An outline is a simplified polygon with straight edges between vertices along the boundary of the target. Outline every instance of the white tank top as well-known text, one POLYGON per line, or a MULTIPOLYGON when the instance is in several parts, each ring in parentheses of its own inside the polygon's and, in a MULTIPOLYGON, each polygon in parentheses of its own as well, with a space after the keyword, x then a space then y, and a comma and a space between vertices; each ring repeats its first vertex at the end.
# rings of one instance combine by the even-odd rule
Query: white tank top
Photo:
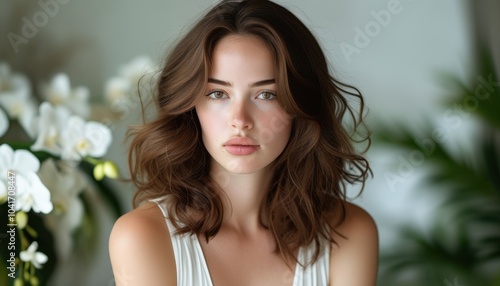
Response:
MULTIPOLYGON (((207 264, 200 244, 197 236, 189 233, 181 234, 176 234, 176 229, 170 221, 166 207, 164 198, 153 200, 160 208, 164 216, 170 233, 175 260, 178 286, 194 285, 205 286, 213 286, 207 264)), ((305 265, 310 259, 314 253, 315 247, 313 243, 306 248, 300 247, 298 254, 298 261, 296 268, 292 286, 327 286, 329 275, 329 264, 330 260, 329 255, 330 247, 325 247, 315 263, 305 268, 299 264, 305 265)))

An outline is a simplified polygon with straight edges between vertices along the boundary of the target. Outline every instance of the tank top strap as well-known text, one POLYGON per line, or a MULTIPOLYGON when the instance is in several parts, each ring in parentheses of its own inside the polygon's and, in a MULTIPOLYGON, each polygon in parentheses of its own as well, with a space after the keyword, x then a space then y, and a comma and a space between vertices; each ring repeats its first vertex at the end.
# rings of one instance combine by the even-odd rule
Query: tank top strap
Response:
POLYGON ((201 246, 196 235, 190 234, 191 233, 178 234, 176 229, 168 215, 167 206, 168 208, 168 202, 166 198, 151 199, 151 201, 157 204, 162 212, 169 230, 173 249, 176 266, 177 282, 178 286, 192 285, 209 286, 213 286, 211 279, 201 246))
POLYGON ((329 283, 330 259, 330 243, 325 240, 319 255, 318 259, 314 263, 309 265, 305 268, 302 266, 299 264, 305 265, 310 261, 314 254, 316 247, 317 246, 313 243, 306 247, 300 247, 298 255, 298 262, 301 262, 297 265, 293 285, 294 286, 327 286, 329 283))

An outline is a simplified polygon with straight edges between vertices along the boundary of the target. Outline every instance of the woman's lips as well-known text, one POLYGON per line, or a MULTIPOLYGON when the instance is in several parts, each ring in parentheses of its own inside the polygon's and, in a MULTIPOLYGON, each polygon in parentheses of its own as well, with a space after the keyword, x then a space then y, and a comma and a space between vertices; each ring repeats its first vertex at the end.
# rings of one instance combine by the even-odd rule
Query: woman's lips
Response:
POLYGON ((257 145, 225 145, 224 147, 230 154, 239 156, 243 156, 252 154, 256 152, 259 148, 259 146, 257 145))
POLYGON ((246 137, 233 137, 224 143, 224 147, 230 154, 240 156, 249 155, 256 152, 260 147, 259 146, 255 141, 250 138, 246 137))

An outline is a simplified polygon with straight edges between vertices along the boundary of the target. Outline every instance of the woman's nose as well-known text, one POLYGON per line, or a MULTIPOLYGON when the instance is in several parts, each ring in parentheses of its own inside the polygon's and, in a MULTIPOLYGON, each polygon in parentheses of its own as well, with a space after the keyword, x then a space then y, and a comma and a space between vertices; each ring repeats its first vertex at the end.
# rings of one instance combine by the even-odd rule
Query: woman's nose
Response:
POLYGON ((251 129, 253 126, 252 112, 250 109, 250 103, 245 100, 238 100, 231 103, 229 123, 232 128, 243 129, 251 129))

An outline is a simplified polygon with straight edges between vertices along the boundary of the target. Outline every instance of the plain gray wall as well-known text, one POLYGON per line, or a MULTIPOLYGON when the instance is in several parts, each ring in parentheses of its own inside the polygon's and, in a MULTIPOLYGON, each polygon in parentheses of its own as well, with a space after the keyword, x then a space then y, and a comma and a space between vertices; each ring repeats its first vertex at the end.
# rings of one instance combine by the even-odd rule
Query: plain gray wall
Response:
MULTIPOLYGON (((360 88, 370 109, 368 120, 377 118, 390 122, 422 123, 427 116, 439 117, 443 111, 437 105, 447 94, 437 79, 438 72, 453 72, 464 78, 470 74, 472 43, 469 7, 465 1, 447 0, 370 0, 360 1, 295 0, 279 2, 297 14, 317 35, 339 79, 360 88), (356 47, 358 28, 363 31, 368 28, 372 35, 349 59, 340 48, 347 44, 356 47), (388 11, 392 7, 391 19, 377 29, 376 16, 382 9, 388 11)), ((42 80, 47 80, 58 71, 68 73, 73 85, 89 86, 94 100, 103 95, 103 88, 107 79, 116 74, 118 68, 138 55, 148 55, 158 62, 162 59, 167 48, 194 19, 202 14, 215 1, 172 1, 91 0, 85 1, 61 0, 58 9, 27 43, 20 44, 17 54, 6 36, 10 32, 21 34, 24 17, 31 20, 34 14, 43 10, 38 1, 1 1, 0 6, 0 58, 11 64, 14 71, 26 73, 35 84, 42 80)), ((383 245, 392 239, 390 226, 398 219, 424 223, 434 202, 412 190, 421 175, 417 172, 410 176, 394 190, 390 189, 383 175, 389 165, 397 163, 397 153, 373 151, 369 155, 376 176, 368 183, 363 196, 354 201, 365 207, 378 222, 383 245)), ((54 285, 114 285, 107 250, 107 241, 113 220, 105 209, 98 208, 102 223, 99 254, 90 265, 85 265, 76 257, 55 277, 54 285)), ((119 163, 122 172, 126 174, 126 149, 122 142, 126 126, 139 122, 139 106, 126 119, 113 124, 114 144, 107 157, 119 163)), ((115 184, 129 208, 132 191, 130 186, 115 184)), ((55 1, 41 0, 46 3, 55 1)))

